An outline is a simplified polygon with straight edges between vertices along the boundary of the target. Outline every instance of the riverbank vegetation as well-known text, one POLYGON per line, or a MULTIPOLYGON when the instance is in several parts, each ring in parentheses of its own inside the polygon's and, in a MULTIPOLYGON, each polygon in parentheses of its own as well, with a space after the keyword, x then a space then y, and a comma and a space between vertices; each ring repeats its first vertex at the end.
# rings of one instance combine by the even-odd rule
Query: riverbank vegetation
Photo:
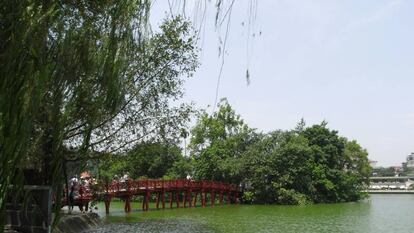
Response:
POLYGON ((247 203, 304 204, 309 203, 329 203, 351 201, 356 201, 364 197, 363 191, 368 183, 371 170, 369 164, 366 151, 355 141, 339 136, 337 131, 328 128, 328 124, 324 122, 316 125, 306 126, 304 120, 300 121, 295 129, 289 130, 276 130, 265 133, 259 132, 255 129, 249 127, 235 111, 225 99, 219 103, 217 111, 211 114, 203 111, 198 115, 197 123, 191 130, 190 142, 188 146, 189 156, 183 156, 176 145, 154 144, 143 144, 123 156, 117 156, 117 162, 103 165, 111 167, 108 171, 113 171, 109 175, 128 173, 134 178, 144 177, 153 178, 184 178, 188 175, 197 180, 204 179, 241 184, 245 190, 243 199, 247 203))

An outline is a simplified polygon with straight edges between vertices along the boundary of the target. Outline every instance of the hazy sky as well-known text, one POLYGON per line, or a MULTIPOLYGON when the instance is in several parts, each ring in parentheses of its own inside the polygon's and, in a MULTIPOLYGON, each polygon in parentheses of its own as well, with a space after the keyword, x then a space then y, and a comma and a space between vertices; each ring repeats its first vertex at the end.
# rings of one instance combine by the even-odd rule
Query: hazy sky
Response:
MULTIPOLYGON (((236 0, 232 13, 230 33, 227 44, 227 53, 219 91, 219 98, 226 97, 230 103, 250 126, 265 132, 276 129, 292 129, 303 116, 308 125, 327 120, 329 127, 338 130, 340 135, 356 140, 368 150, 370 159, 377 160, 380 165, 399 165, 414 148, 414 1, 391 0, 387 1, 373 0, 337 1, 327 0, 323 1, 265 0, 258 0, 257 18, 254 23, 256 35, 252 43, 247 43, 246 21, 248 0, 236 0), (247 85, 245 75, 248 62, 249 66, 251 83, 247 85)), ((217 81, 221 62, 218 58, 218 48, 217 35, 214 29, 214 8, 210 8, 207 13, 206 29, 202 41, 201 65, 193 78, 186 83, 186 101, 194 101, 198 106, 204 108, 214 104, 217 81)), ((153 18, 159 17, 168 7, 167 1, 157 1, 153 18)))

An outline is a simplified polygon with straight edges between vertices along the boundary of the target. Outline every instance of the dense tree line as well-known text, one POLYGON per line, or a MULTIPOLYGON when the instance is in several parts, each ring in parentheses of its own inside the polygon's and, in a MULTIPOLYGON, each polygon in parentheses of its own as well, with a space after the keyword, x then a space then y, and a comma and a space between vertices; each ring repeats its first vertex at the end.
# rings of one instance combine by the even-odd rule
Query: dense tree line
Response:
POLYGON ((101 180, 110 180, 117 176, 119 177, 126 174, 133 179, 138 179, 185 178, 192 173, 192 167, 190 162, 190 158, 182 156, 181 148, 174 144, 163 142, 146 142, 137 145, 126 153, 120 154, 115 154, 103 156, 99 159, 98 165, 98 169, 94 169, 94 164, 89 168, 94 171, 94 176, 97 176, 101 180))
POLYGON ((310 203, 329 203, 351 201, 356 201, 364 197, 364 190, 368 184, 371 171, 367 157, 368 153, 356 141, 352 141, 338 135, 337 131, 329 129, 326 122, 308 127, 302 119, 295 129, 286 131, 278 130, 267 133, 261 133, 254 129, 250 128, 232 108, 227 101, 223 100, 218 106, 218 110, 210 115, 203 111, 199 116, 197 123, 192 129, 189 148, 190 156, 184 157, 177 146, 160 143, 139 145, 122 157, 115 157, 119 160, 111 165, 115 170, 110 175, 128 172, 134 178, 144 177, 153 178, 184 178, 189 175, 198 180, 205 179, 240 184, 245 189, 244 196, 244 202, 251 203, 303 204, 310 203))
POLYGON ((329 129, 326 122, 308 127, 307 128, 302 120, 294 130, 283 131, 279 130, 266 133, 260 133, 248 127, 225 100, 219 104, 219 110, 211 115, 204 113, 200 116, 197 125, 193 128, 190 147, 191 151, 191 156, 194 161, 194 174, 196 178, 217 180, 240 183, 246 188, 245 201, 257 203, 273 203, 290 204, 351 201, 355 201, 363 197, 362 192, 369 182, 370 168, 366 151, 358 143, 339 136, 337 131, 329 129))

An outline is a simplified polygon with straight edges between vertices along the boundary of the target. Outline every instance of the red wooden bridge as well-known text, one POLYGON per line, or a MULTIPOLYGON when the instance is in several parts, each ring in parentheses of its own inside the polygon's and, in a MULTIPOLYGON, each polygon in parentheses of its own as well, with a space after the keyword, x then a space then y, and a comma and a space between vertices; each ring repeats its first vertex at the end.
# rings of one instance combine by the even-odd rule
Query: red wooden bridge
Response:
POLYGON ((207 205, 207 197, 209 196, 210 206, 214 206, 218 201, 220 205, 224 203, 229 204, 238 203, 243 191, 237 185, 211 181, 196 181, 184 179, 179 179, 175 180, 128 180, 124 182, 116 181, 109 182, 103 185, 98 185, 96 190, 83 192, 77 201, 79 204, 86 206, 89 201, 95 198, 104 199, 106 212, 109 213, 110 205, 112 199, 117 197, 125 201, 125 212, 131 212, 131 201, 134 196, 142 196, 142 210, 147 211, 149 208, 150 197, 155 194, 155 205, 157 209, 161 208, 164 209, 168 203, 170 208, 175 204, 178 209, 182 203, 183 207, 192 207, 197 205, 198 196, 200 198, 201 206, 204 207, 207 205))

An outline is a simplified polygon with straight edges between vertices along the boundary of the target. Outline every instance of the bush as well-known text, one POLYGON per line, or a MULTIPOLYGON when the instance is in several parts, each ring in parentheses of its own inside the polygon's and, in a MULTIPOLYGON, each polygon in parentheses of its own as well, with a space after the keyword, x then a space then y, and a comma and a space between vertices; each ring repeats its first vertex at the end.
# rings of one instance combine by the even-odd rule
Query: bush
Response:
POLYGON ((282 188, 277 191, 277 202, 280 204, 299 205, 311 204, 313 202, 312 201, 308 199, 307 195, 299 193, 292 189, 287 190, 287 189, 282 188))

